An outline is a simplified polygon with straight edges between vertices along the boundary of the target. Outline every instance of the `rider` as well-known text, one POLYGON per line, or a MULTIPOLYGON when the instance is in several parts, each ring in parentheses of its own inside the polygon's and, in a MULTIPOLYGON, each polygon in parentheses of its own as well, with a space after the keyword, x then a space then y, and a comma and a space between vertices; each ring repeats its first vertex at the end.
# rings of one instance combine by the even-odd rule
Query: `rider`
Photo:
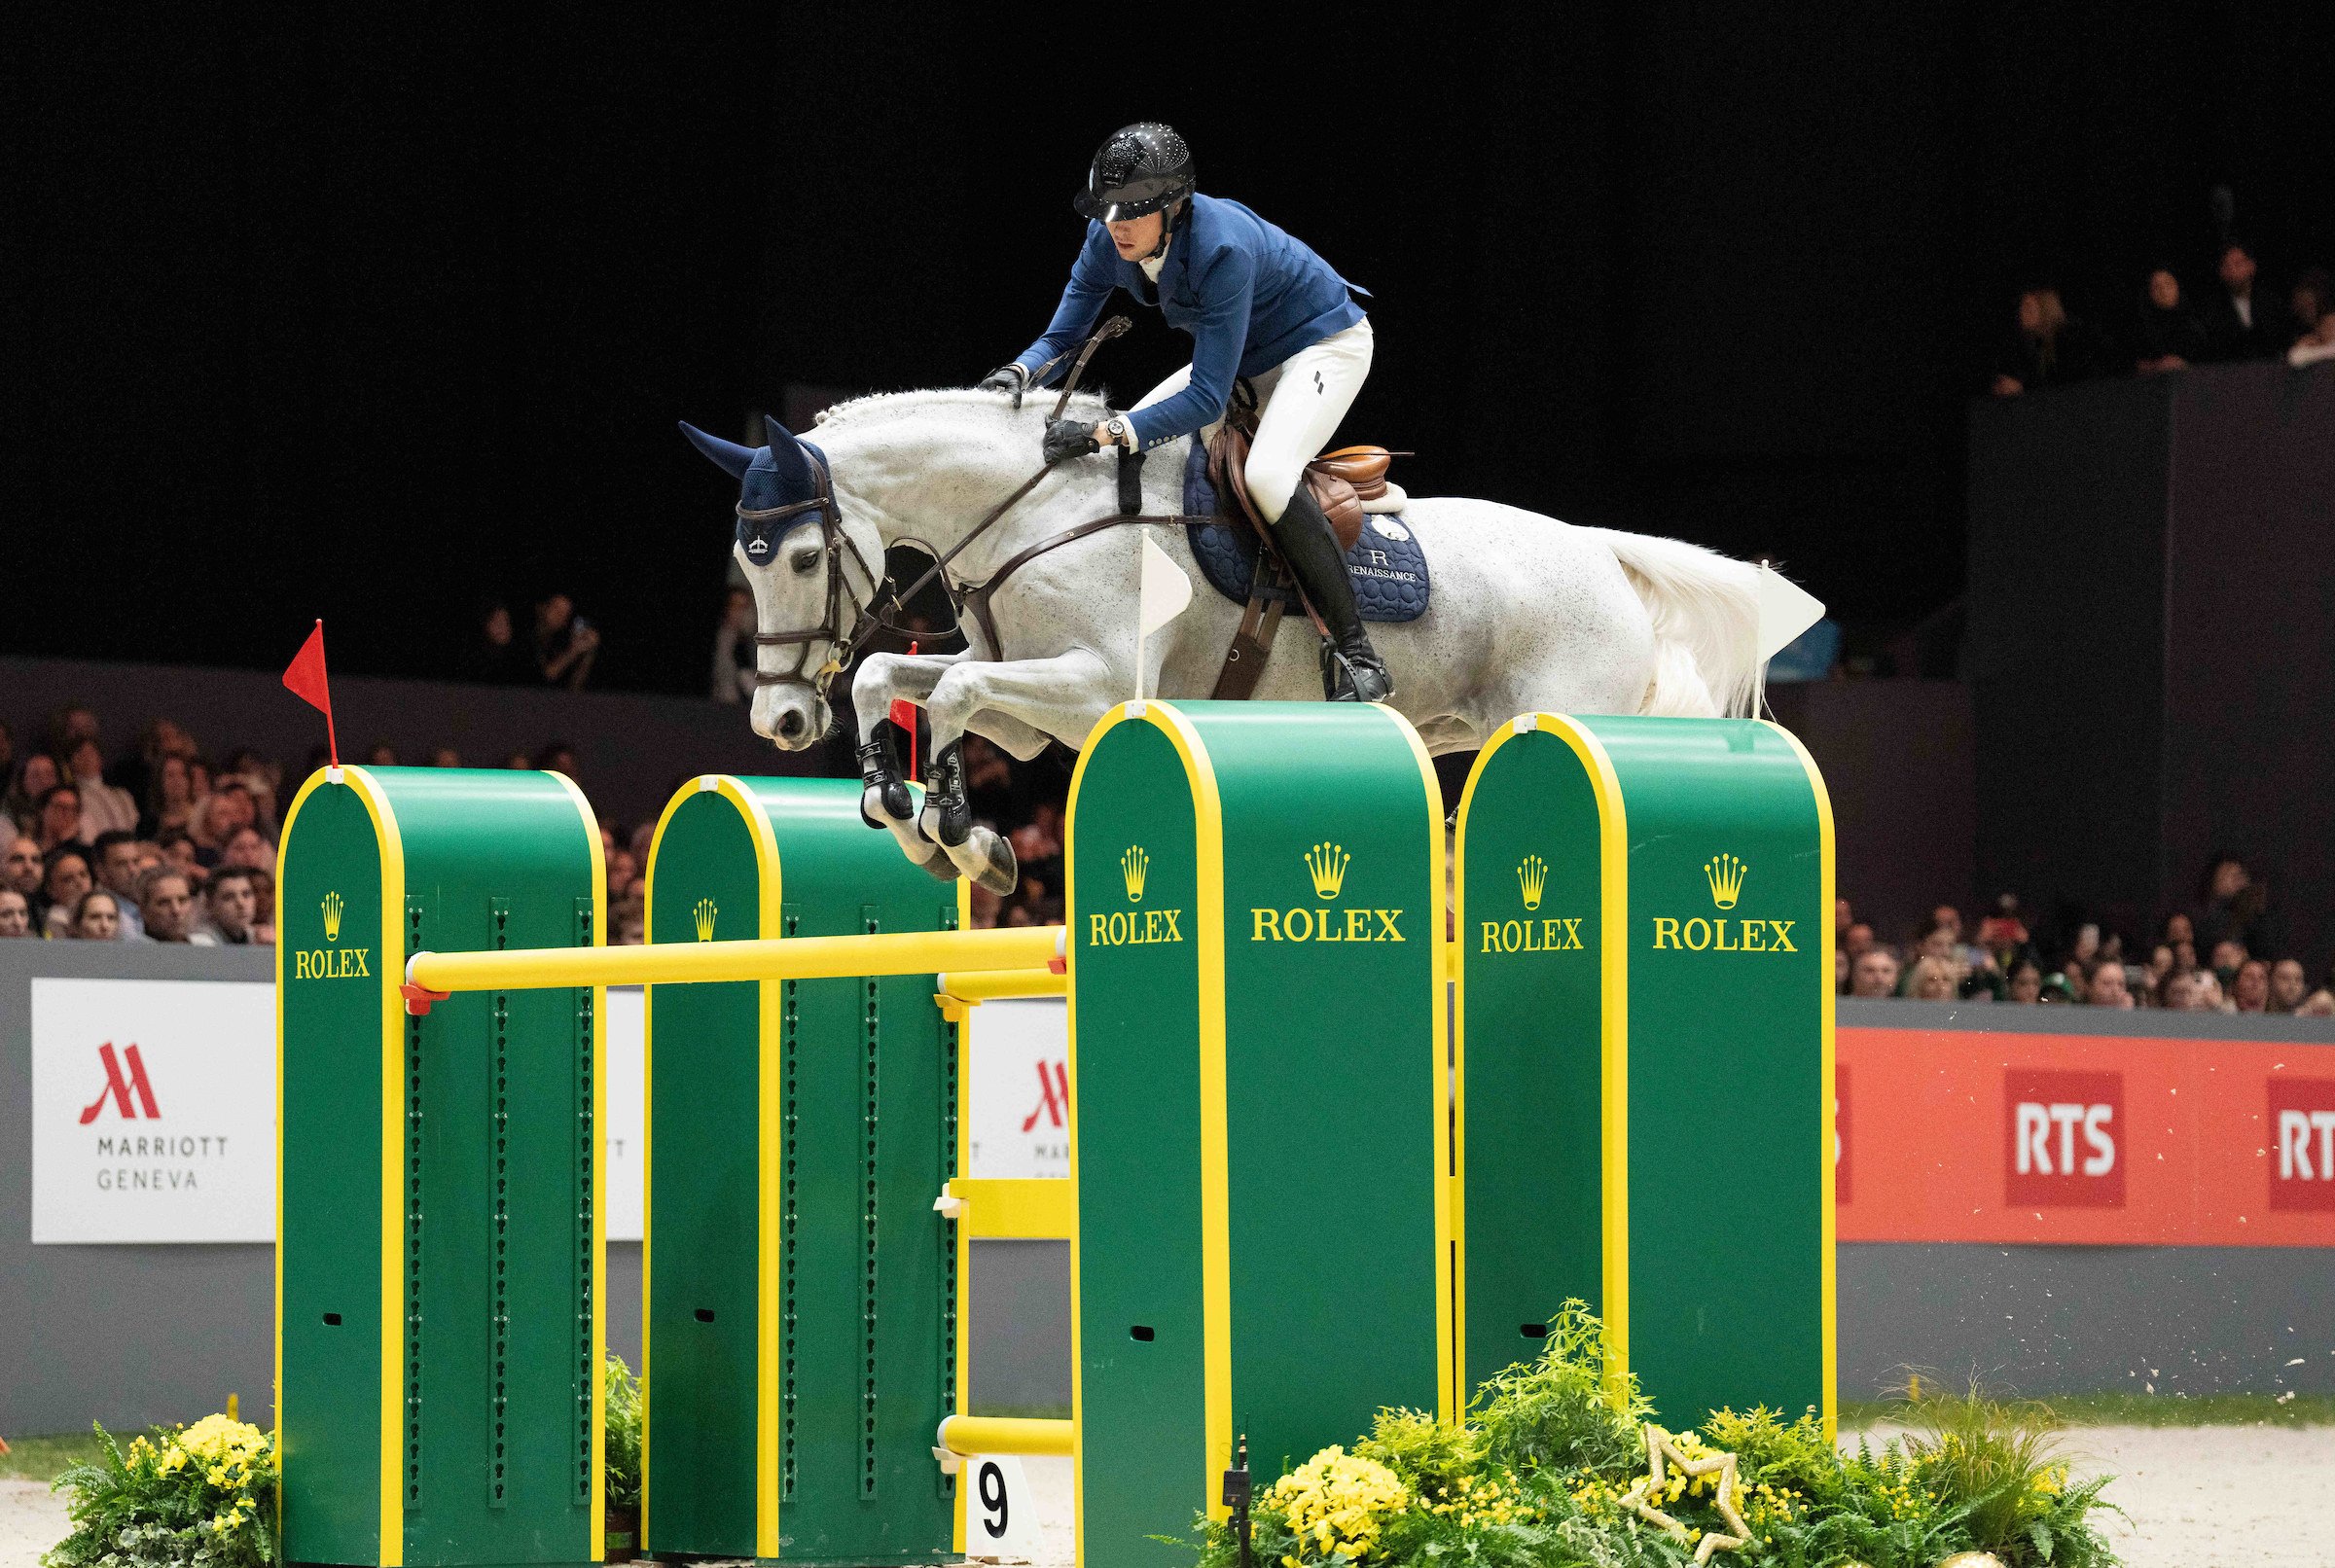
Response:
POLYGON ((1078 345, 1091 334, 1115 285, 1195 339, 1193 363, 1158 385, 1127 414, 1093 426, 1064 418, 1048 427, 1043 451, 1050 464, 1117 444, 1139 453, 1223 419, 1238 376, 1247 378, 1261 402, 1258 427, 1243 472, 1249 495, 1323 621, 1349 679, 1339 696, 1373 702, 1391 695, 1391 680, 1364 631, 1340 547, 1302 474, 1341 421, 1369 373, 1374 330, 1348 291, 1359 294, 1308 246, 1237 202, 1197 193, 1189 147, 1169 125, 1146 122, 1122 128, 1101 144, 1075 207, 1092 221, 1060 304, 1044 336, 979 386, 1016 394, 1064 374, 1078 345))

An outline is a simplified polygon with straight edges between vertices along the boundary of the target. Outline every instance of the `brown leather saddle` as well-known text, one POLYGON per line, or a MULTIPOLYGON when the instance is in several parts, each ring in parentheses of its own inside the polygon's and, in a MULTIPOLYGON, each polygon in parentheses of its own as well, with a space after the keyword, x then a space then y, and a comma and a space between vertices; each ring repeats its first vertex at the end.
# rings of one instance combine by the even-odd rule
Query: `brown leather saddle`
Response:
MULTIPOLYGON (((1260 541, 1256 577, 1210 697, 1221 700, 1247 699, 1259 684, 1288 597, 1273 589, 1289 587, 1295 580, 1248 491, 1243 472, 1258 419, 1255 404, 1236 402, 1207 445, 1207 476, 1218 499, 1219 516, 1245 519, 1260 541)), ((1342 552, 1350 552, 1359 541, 1365 517, 1364 502, 1383 496, 1393 453, 1381 445, 1351 445, 1323 454, 1307 464, 1304 481, 1330 523, 1342 552)), ((1324 631, 1310 603, 1306 608, 1318 632, 1324 631)))
MULTIPOLYGON (((1393 453, 1381 445, 1352 445, 1322 454, 1308 464, 1304 481, 1332 526, 1342 552, 1353 549, 1360 537, 1365 515, 1364 503, 1384 495, 1393 453)), ((1256 426, 1253 409, 1229 413, 1208 445, 1207 473, 1223 516, 1245 518, 1264 542, 1270 557, 1278 560, 1269 527, 1257 512, 1245 484, 1244 469, 1256 426)))

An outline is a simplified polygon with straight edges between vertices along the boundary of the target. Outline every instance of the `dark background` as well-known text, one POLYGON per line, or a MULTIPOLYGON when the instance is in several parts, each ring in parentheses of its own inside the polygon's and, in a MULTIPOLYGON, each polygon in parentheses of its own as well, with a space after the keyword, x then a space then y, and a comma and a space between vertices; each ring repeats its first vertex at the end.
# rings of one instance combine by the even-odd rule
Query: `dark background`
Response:
MULTIPOLYGON (((681 415, 736 436, 791 382, 855 389, 971 381, 1041 329, 1080 234, 1067 201, 1094 143, 1125 120, 1168 118, 1195 143, 1204 189, 1252 203, 1373 291, 1380 355, 1348 434, 1401 447, 1414 492, 1486 494, 1567 517, 1779 555, 1869 643, 1947 604, 1963 581, 1963 407, 2019 283, 2055 277, 2077 311, 2118 327, 2159 257, 2208 279, 2209 187, 2229 181, 2274 289, 2302 262, 2335 258, 2323 31, 2209 11, 2136 16, 2119 6, 1844 9, 1818 18, 1641 3, 1491 13, 1475 25, 1232 27, 1047 11, 1041 30, 1012 31, 988 9, 292 11, 24 12, 10 22, 0 254, 6 530, 0 532, 0 652, 276 666, 323 614, 340 669, 426 675, 459 665, 482 595, 565 588, 608 636, 595 682, 699 691, 726 555, 728 488, 672 433, 681 415)), ((1181 342, 1151 318, 1101 369, 1129 396, 1172 365, 1181 342)))

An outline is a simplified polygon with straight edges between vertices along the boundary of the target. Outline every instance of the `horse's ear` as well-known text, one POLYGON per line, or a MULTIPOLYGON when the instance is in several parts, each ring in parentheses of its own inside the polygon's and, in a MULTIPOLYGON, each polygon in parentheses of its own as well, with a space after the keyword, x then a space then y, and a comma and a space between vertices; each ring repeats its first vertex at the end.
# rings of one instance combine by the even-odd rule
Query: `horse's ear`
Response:
POLYGON ((808 460, 796 437, 773 416, 765 412, 762 419, 772 466, 785 491, 790 495, 808 497, 814 487, 808 460))
POLYGON ((678 426, 688 440, 707 458, 734 478, 741 481, 757 454, 755 449, 728 442, 699 429, 682 420, 678 426))

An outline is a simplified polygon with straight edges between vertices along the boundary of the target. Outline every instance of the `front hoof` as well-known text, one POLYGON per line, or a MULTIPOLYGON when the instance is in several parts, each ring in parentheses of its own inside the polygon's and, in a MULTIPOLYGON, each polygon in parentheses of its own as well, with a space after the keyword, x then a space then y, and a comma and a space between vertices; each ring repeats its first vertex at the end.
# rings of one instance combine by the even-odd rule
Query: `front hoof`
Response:
POLYGON ((1018 860, 1009 842, 1001 836, 985 833, 986 842, 980 846, 985 852, 985 863, 974 878, 977 885, 1001 898, 1010 896, 1019 884, 1018 860))
POLYGON ((952 882, 958 879, 960 872, 944 847, 937 844, 930 844, 927 853, 916 862, 923 871, 936 879, 946 882, 952 882))

